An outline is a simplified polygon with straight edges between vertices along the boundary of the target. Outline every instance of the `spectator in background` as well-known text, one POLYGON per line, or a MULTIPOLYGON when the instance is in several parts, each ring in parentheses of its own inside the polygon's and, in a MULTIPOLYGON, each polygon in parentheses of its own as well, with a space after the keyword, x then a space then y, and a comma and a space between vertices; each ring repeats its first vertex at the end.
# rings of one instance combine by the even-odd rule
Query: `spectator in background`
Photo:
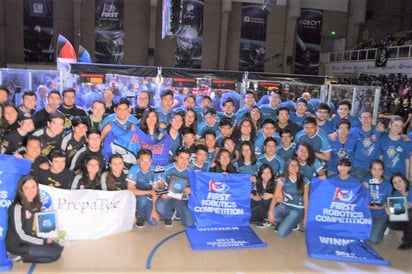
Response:
POLYGON ((47 87, 43 85, 39 85, 36 90, 37 99, 37 103, 35 108, 36 110, 37 111, 46 107, 48 103, 47 99, 48 97, 48 93, 49 91, 47 87))

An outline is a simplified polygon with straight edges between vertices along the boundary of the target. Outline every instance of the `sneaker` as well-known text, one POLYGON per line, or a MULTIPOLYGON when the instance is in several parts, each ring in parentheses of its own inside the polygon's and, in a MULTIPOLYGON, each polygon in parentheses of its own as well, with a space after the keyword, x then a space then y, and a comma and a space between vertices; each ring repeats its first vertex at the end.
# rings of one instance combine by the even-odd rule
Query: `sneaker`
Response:
POLYGON ((18 261, 22 260, 22 257, 18 255, 15 255, 11 253, 7 253, 9 259, 14 262, 18 262, 18 261))
POLYGON ((273 225, 275 233, 276 231, 277 233, 278 229, 279 223, 277 222, 276 221, 273 225))
POLYGON ((407 250, 412 248, 412 242, 404 242, 397 248, 400 250, 407 250))
POLYGON ((142 217, 138 217, 136 223, 136 227, 139 228, 143 228, 144 226, 144 219, 142 217))
POLYGON ((181 220, 181 218, 177 215, 177 211, 175 209, 173 216, 172 215, 172 220, 181 220))
POLYGON ((387 226, 384 232, 384 234, 385 236, 389 234, 390 230, 389 226, 388 228, 387 226))
POLYGON ((172 227, 173 225, 173 220, 171 219, 165 219, 164 222, 165 226, 168 227, 172 227))
POLYGON ((292 230, 295 231, 299 230, 300 227, 298 223, 292 230))
POLYGON ((256 227, 259 228, 266 228, 271 226, 272 224, 267 220, 266 220, 262 222, 257 224, 256 227))

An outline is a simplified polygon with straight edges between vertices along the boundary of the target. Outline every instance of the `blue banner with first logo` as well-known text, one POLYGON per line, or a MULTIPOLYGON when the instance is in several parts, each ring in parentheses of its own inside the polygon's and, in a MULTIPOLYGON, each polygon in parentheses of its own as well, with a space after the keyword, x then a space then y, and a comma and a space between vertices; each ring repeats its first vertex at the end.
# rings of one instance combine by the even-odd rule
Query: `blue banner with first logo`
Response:
POLYGON ((330 179, 322 180, 316 178, 312 180, 307 220, 306 233, 306 240, 308 256, 313 258, 373 264, 381 264, 386 265, 391 262, 385 260, 365 242, 369 237, 372 225, 372 217, 370 211, 367 206, 368 200, 367 191, 361 183, 344 183, 330 179))
POLYGON ((205 172, 190 172, 189 177, 191 189, 191 194, 189 200, 189 206, 195 221, 194 227, 186 228, 186 234, 193 249, 223 249, 238 248, 267 247, 266 243, 262 242, 250 227, 249 222, 250 214, 250 193, 251 187, 250 176, 245 174, 228 174, 205 172))

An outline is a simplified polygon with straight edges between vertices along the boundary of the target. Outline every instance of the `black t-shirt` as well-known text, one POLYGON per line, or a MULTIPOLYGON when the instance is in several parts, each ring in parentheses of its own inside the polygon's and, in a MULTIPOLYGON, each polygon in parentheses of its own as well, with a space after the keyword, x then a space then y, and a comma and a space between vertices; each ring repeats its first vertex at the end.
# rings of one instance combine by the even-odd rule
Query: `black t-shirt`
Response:
POLYGON ((49 170, 45 170, 39 169, 34 171, 34 176, 36 177, 40 184, 47 185, 53 187, 64 189, 70 189, 73 179, 73 174, 70 170, 66 169, 64 169, 61 173, 55 174, 57 173, 53 173, 49 170))
POLYGON ((19 148, 23 146, 24 141, 27 136, 23 136, 19 133, 17 129, 7 134, 4 139, 2 145, 5 150, 4 154, 12 154, 19 148))

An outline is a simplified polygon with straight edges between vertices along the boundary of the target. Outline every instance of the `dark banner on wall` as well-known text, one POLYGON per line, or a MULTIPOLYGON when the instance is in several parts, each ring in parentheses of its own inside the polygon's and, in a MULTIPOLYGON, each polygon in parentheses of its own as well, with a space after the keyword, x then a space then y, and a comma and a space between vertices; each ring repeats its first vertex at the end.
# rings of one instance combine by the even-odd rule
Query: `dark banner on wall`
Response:
POLYGON ((24 23, 24 62, 54 62, 55 58, 55 53, 53 41, 53 0, 23 0, 24 9, 23 13, 24 23))
POLYGON ((261 5, 244 3, 242 7, 242 13, 240 49, 239 64, 239 71, 263 72, 264 70, 266 43, 266 32, 267 16, 263 10, 261 5))
POLYGON ((317 75, 319 68, 320 48, 323 17, 323 10, 306 9, 302 9, 300 18, 298 18, 297 30, 296 39, 295 62, 295 74, 302 74, 317 75))
POLYGON ((95 54, 97 63, 101 63, 122 64, 124 59, 124 32, 123 28, 124 18, 124 0, 95 0, 95 54))
POLYGON ((203 16, 203 0, 183 0, 182 22, 180 27, 176 34, 175 63, 175 67, 200 69, 202 61, 202 48, 203 16))

